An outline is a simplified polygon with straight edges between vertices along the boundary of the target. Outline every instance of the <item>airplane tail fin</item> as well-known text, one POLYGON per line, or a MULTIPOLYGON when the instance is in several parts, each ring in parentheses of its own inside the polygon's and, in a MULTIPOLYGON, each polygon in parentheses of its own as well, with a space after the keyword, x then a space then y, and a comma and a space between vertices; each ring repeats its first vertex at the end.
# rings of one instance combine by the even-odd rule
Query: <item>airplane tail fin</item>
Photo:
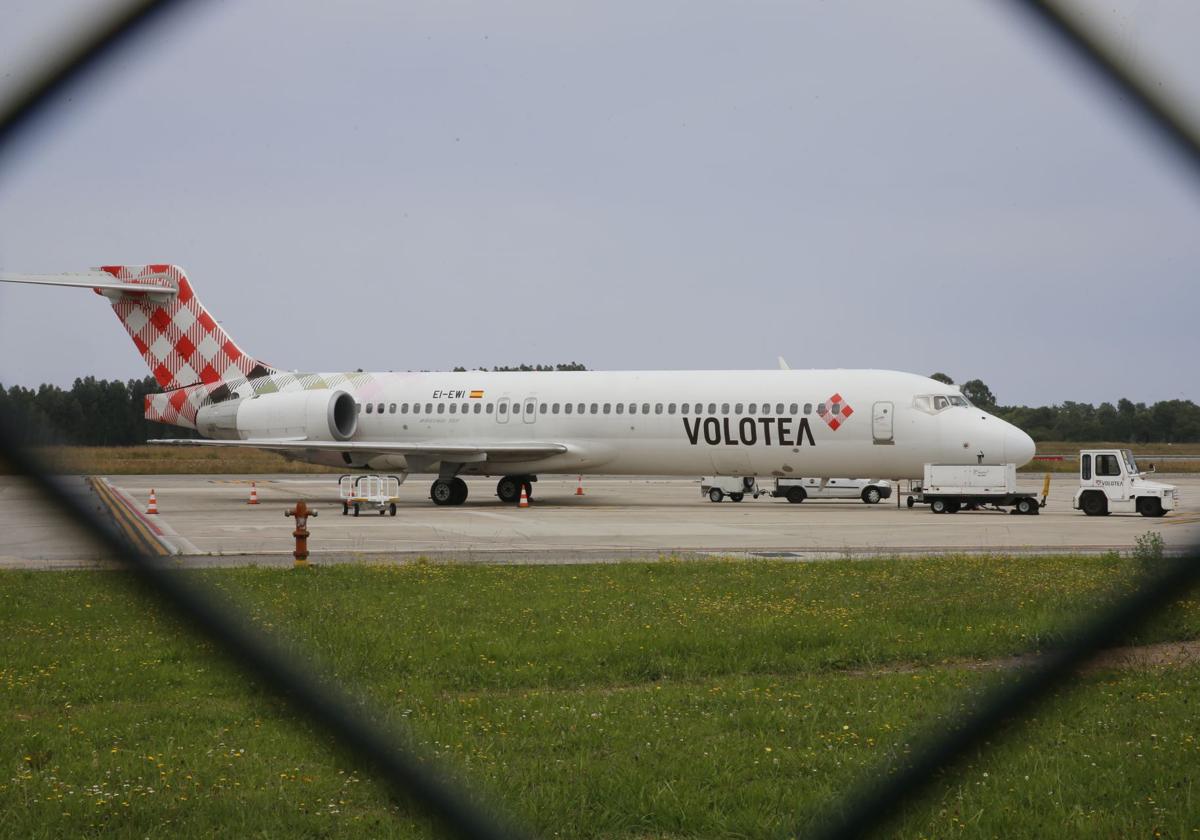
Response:
POLYGON ((221 382, 269 375, 277 370, 244 353, 197 298, 183 269, 175 265, 155 264, 139 266, 103 266, 86 273, 51 275, 3 275, 0 281, 90 288, 107 299, 162 389, 167 391, 200 384, 213 385, 221 382))

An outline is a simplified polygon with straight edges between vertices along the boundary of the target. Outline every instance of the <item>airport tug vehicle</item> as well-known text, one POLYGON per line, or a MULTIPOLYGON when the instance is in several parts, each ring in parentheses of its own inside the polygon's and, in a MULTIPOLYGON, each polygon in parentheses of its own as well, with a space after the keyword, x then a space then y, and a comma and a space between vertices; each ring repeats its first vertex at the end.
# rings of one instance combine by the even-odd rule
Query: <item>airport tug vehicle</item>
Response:
POLYGON ((964 509, 971 510, 1012 508, 1012 514, 1038 515, 1048 493, 1048 480, 1043 489, 1043 497, 1040 503, 1034 494, 1017 490, 1015 464, 969 466, 925 464, 922 484, 912 488, 914 492, 906 498, 907 507, 911 508, 916 504, 928 504, 933 513, 955 513, 964 509))
POLYGON ((1090 516, 1103 516, 1112 513, 1138 513, 1147 517, 1160 517, 1178 506, 1178 491, 1175 486, 1145 479, 1129 449, 1081 450, 1079 458, 1080 486, 1073 499, 1072 506, 1090 516))

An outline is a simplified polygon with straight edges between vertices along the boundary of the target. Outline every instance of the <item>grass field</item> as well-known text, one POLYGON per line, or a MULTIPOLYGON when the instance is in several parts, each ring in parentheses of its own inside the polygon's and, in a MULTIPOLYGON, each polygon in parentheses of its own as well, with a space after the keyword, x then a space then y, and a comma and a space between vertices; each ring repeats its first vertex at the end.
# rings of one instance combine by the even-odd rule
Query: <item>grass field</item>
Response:
MULTIPOLYGON (((1111 557, 961 557, 806 564, 726 562, 492 567, 417 564, 403 567, 182 572, 217 588, 290 650, 319 660, 339 684, 370 697, 415 740, 546 837, 783 836, 803 826, 849 786, 887 759, 906 756, 921 732, 942 729, 987 687, 1012 675, 979 663, 1045 648, 1064 626, 1133 584, 1135 562, 1111 557)), ((114 833, 120 836, 421 836, 428 827, 399 811, 322 739, 288 722, 279 705, 214 658, 207 645, 179 632, 158 606, 123 589, 119 573, 0 573, 0 810, 9 836, 50 837, 114 833)), ((905 836, 1183 836, 1200 827, 1200 737, 1196 709, 1200 664, 1097 671, 996 750, 975 756, 939 795, 907 815, 899 827, 905 836)), ((1189 599, 1135 641, 1200 639, 1200 603, 1189 599)))
MULTIPOLYGON (((275 453, 234 448, 141 446, 123 447, 92 447, 57 446, 37 448, 36 452, 53 471, 64 474, 109 475, 134 474, 262 474, 285 473, 341 473, 341 469, 290 461, 275 453)), ((1136 456, 1143 462, 1153 462, 1155 456, 1170 455, 1195 456, 1195 460, 1158 462, 1159 472, 1200 473, 1200 443, 1194 444, 1152 444, 1133 447, 1136 456)), ((1037 444, 1038 455, 1063 455, 1074 458, 1082 448, 1124 448, 1128 444, 1045 442, 1037 444)), ((1075 472, 1078 466, 1074 460, 1059 462, 1032 461, 1021 472, 1075 472)), ((0 475, 9 471, 0 460, 0 475)))

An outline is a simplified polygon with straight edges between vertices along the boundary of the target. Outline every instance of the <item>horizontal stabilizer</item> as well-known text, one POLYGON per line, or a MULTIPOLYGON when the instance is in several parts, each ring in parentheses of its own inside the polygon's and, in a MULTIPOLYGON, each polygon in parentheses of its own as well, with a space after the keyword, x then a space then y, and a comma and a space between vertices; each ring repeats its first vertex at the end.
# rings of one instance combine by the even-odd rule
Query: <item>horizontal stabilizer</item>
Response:
POLYGON ((97 291, 111 291, 144 294, 157 297, 161 296, 170 297, 178 293, 176 288, 169 285, 153 283, 134 283, 115 281, 112 274, 101 271, 53 274, 32 274, 0 273, 0 282, 58 286, 91 289, 97 291))

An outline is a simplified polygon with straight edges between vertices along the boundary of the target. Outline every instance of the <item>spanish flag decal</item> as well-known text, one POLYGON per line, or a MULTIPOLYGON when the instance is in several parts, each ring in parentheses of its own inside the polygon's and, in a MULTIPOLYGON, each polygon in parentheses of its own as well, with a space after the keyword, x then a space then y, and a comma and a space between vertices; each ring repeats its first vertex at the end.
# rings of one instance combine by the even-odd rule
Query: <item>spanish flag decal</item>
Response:
POLYGON ((472 390, 470 393, 470 398, 474 399, 483 398, 484 390, 472 390))

